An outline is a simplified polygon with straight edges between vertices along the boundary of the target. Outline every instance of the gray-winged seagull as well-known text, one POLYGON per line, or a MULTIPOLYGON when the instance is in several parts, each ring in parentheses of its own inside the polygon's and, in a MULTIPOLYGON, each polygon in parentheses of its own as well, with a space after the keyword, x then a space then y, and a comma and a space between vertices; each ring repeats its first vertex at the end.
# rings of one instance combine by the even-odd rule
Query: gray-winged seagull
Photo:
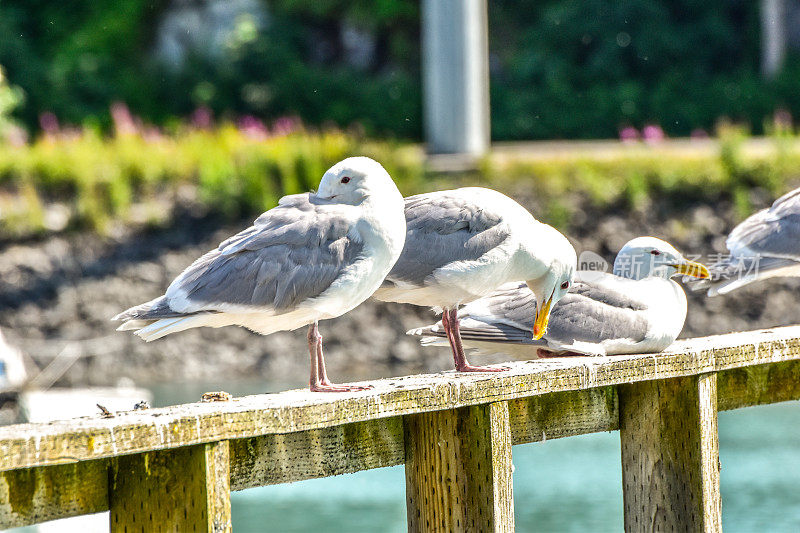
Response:
POLYGON ((698 283, 695 288, 708 288, 708 296, 714 296, 726 293, 755 281, 775 277, 793 277, 800 276, 800 189, 796 189, 777 199, 770 208, 762 210, 750 216, 737 226, 729 235, 726 242, 730 255, 722 261, 711 266, 712 279, 706 282, 698 283))
POLYGON ((552 227, 538 221, 525 209, 509 197, 490 189, 471 187, 411 196, 404 201, 407 232, 404 250, 382 286, 374 294, 380 300, 426 306, 443 311, 442 320, 453 354, 456 369, 460 371, 501 371, 505 368, 473 366, 466 360, 459 331, 458 307, 488 294, 506 282, 524 280, 534 293, 538 304, 533 317, 534 337, 539 338, 546 329, 551 307, 568 292, 577 261, 574 249, 565 237, 552 227))
MULTIPOLYGON (((532 316, 537 306, 534 296, 524 283, 509 283, 490 295, 466 305, 460 313, 462 337, 466 346, 485 353, 502 353, 520 357, 563 355, 604 355, 660 352, 674 342, 683 327, 687 311, 687 298, 681 287, 671 279, 676 273, 701 278, 709 277, 705 266, 685 259, 675 248, 662 240, 651 237, 639 237, 627 243, 617 255, 613 273, 577 271, 571 290, 553 309, 547 333, 539 340, 534 340, 532 316)), ((442 345, 444 334, 439 323, 409 331, 410 335, 421 335, 425 345, 442 345)))
POLYGON ((264 335, 281 330, 293 330, 309 324, 308 339, 311 360, 310 387, 312 391, 342 391, 359 390, 366 387, 333 385, 327 378, 318 321, 339 316, 359 305, 378 288, 402 251, 405 233, 402 196, 389 175, 380 164, 366 157, 352 157, 344 160, 330 168, 323 176, 317 192, 284 196, 277 206, 258 217, 253 226, 228 239, 196 261, 173 281, 163 296, 125 311, 113 319, 125 321, 119 330, 135 329, 137 335, 148 341, 191 328, 239 325, 264 335))

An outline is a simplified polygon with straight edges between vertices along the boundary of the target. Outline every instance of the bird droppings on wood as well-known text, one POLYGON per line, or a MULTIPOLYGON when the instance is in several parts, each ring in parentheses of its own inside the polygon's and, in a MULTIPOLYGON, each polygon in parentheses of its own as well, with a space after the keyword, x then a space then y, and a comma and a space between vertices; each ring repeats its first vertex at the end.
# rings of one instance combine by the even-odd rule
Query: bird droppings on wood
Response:
POLYGON ((224 391, 217 391, 213 392, 207 392, 201 395, 201 402, 212 402, 229 401, 232 399, 232 395, 224 391))

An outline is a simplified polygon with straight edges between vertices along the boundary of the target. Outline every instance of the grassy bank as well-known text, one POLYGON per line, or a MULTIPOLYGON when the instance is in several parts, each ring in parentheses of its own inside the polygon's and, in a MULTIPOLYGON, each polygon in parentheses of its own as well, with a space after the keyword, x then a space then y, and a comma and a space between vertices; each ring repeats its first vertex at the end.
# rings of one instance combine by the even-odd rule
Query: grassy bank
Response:
POLYGON ((523 150, 513 156, 494 154, 481 161, 477 171, 458 176, 433 175, 425 169, 423 150, 414 145, 367 141, 341 131, 311 132, 299 130, 285 135, 263 136, 228 125, 213 130, 189 129, 170 135, 132 133, 106 138, 87 130, 66 132, 20 146, 0 145, 0 237, 5 240, 79 228, 108 234, 121 224, 138 226, 168 224, 176 206, 233 218, 257 213, 275 205, 279 196, 314 189, 326 167, 349 155, 366 154, 382 162, 405 194, 460 184, 478 184, 514 191, 523 189, 551 206, 546 214, 555 225, 567 225, 574 203, 564 200, 578 195, 597 207, 616 205, 629 209, 646 209, 656 197, 678 202, 687 199, 710 202, 731 198, 742 217, 750 211, 749 190, 759 186, 775 196, 792 187, 800 176, 800 148, 792 136, 769 140, 767 149, 754 152, 742 149, 747 140, 741 134, 729 133, 714 149, 679 151, 648 147, 616 151, 608 157, 555 154, 527 158, 523 150))

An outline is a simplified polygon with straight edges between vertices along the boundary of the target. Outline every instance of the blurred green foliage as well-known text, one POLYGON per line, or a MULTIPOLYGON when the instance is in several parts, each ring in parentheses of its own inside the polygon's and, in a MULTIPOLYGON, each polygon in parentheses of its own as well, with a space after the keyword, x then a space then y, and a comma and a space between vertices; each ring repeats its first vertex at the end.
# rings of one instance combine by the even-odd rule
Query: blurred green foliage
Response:
POLYGON ((289 134, 256 139, 230 124, 211 130, 183 128, 174 136, 148 136, 137 133, 119 134, 109 139, 90 129, 44 136, 32 144, 20 146, 0 145, 0 239, 10 239, 73 228, 108 233, 123 224, 134 227, 169 224, 176 206, 235 219, 256 214, 274 206, 282 195, 312 190, 328 166, 350 155, 368 155, 383 163, 405 195, 468 184, 496 188, 522 198, 535 198, 545 211, 537 215, 566 230, 576 209, 587 206, 639 211, 664 201, 678 206, 732 200, 741 218, 751 213, 750 193, 754 187, 764 188, 774 198, 795 185, 800 174, 800 143, 796 137, 778 137, 756 150, 745 149, 743 131, 733 128, 725 129, 718 149, 681 151, 667 146, 621 145, 600 157, 535 154, 510 156, 497 152, 481 162, 477 171, 460 175, 439 175, 426 170, 423 151, 416 145, 382 141, 366 141, 335 129, 317 133, 299 130, 289 134))
MULTIPOLYGON (((198 106, 208 106, 220 117, 250 114, 263 118, 297 114, 308 124, 360 125, 367 134, 412 139, 421 138, 419 2, 412 0, 262 0, 268 18, 262 29, 243 20, 222 57, 189 56, 183 69, 176 73, 158 62, 153 54, 160 21, 173 3, 166 0, 118 0, 114 2, 23 0, 4 0, 0 5, 0 64, 6 66, 11 83, 24 89, 26 101, 15 113, 33 129, 41 112, 53 112, 63 123, 111 125, 107 109, 112 101, 125 101, 134 113, 157 125, 169 124, 172 117, 185 116, 198 106), (344 36, 348 27, 367 34, 374 46, 370 61, 360 66, 348 60, 344 36)), ((711 129, 721 116, 749 123, 754 133, 761 133, 763 120, 780 106, 800 114, 800 59, 790 56, 783 73, 770 83, 759 78, 759 3, 745 0, 617 0, 496 0, 490 3, 490 30, 493 134, 496 139, 578 138, 615 137, 620 126, 659 122, 668 135, 685 135, 697 128, 711 129)))
POLYGON ((9 238, 74 228, 106 233, 117 223, 140 225, 169 223, 173 207, 179 204, 230 218, 257 213, 273 207, 281 196, 314 189, 326 168, 349 155, 369 155, 380 161, 396 180, 409 189, 419 188, 422 176, 420 154, 413 148, 387 143, 364 142, 338 131, 319 133, 295 133, 263 139, 253 139, 233 126, 225 125, 215 130, 184 129, 175 136, 148 138, 133 134, 104 138, 96 131, 68 132, 57 137, 44 136, 31 145, 16 147, 0 145, 0 237, 9 238), (62 217, 48 222, 48 211, 62 217))
POLYGON ((784 107, 800 113, 799 58, 790 56, 783 73, 772 83, 759 77, 760 26, 759 17, 760 3, 743 0, 686 0, 662 1, 645 0, 521 1, 499 0, 493 3, 493 50, 496 55, 492 88, 493 131, 496 138, 511 139, 544 138, 615 138, 619 127, 629 124, 639 127, 649 122, 659 124, 670 135, 687 135, 697 127, 711 132, 716 121, 723 116, 750 124, 754 133, 762 132, 762 121, 777 108, 784 107))

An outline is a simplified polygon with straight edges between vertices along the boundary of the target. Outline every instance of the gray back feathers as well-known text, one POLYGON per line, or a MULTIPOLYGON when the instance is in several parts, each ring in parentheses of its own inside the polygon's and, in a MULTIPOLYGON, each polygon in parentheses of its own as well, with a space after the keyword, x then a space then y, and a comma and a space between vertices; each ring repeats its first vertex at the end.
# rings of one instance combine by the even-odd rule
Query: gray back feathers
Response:
POLYGON ((733 230, 727 240, 727 246, 735 255, 754 254, 770 257, 780 257, 800 261, 800 189, 796 189, 776 200, 770 208, 758 212, 746 219, 733 230))
MULTIPOLYGON (((531 339, 536 307, 535 297, 526 284, 507 285, 487 296, 465 306, 459 315, 462 319, 461 335, 462 339, 546 345, 548 341, 566 346, 576 341, 598 343, 605 340, 627 338, 638 342, 645 338, 649 325, 640 311, 647 309, 643 304, 618 291, 587 281, 575 280, 570 291, 554 307, 551 313, 547 332, 541 341, 531 339)), ((424 334, 432 334, 426 330, 424 334)))
POLYGON ((347 266, 353 263, 363 249, 363 243, 357 242, 349 233, 351 222, 347 208, 316 197, 310 193, 285 197, 277 207, 261 215, 252 226, 220 244, 219 248, 204 255, 188 268, 168 289, 167 296, 172 297, 179 292, 185 294, 189 301, 211 309, 221 304, 229 304, 271 309, 279 313, 290 309, 307 299, 316 297, 326 290, 347 266))
POLYGON ((425 279, 438 269, 454 262, 476 260, 503 242, 510 234, 509 228, 503 222, 501 214, 487 212, 462 198, 454 190, 413 196, 405 198, 405 213, 407 228, 406 240, 402 254, 387 277, 387 282, 399 281, 422 285, 425 279))

